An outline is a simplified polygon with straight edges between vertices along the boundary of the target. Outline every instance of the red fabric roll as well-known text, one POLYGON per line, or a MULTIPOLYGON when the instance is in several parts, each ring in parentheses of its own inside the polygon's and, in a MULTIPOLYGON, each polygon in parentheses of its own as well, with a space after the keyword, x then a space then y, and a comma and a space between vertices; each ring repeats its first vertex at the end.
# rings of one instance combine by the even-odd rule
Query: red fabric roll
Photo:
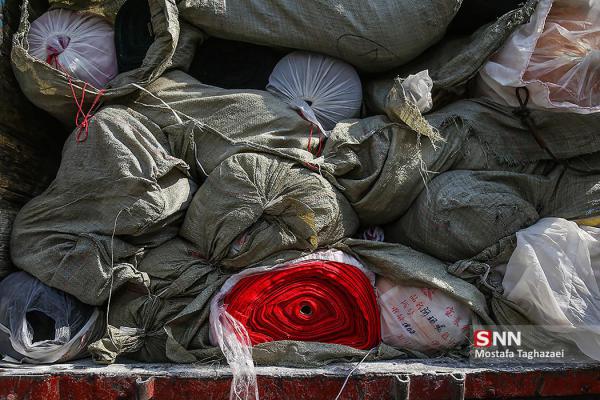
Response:
POLYGON ((360 349, 369 349, 378 345, 381 341, 379 309, 372 284, 362 271, 351 265, 330 261, 315 260, 300 263, 296 265, 245 277, 238 282, 225 297, 223 303, 228 313, 245 326, 253 345, 265 342, 280 340, 293 340, 341 344, 360 349))

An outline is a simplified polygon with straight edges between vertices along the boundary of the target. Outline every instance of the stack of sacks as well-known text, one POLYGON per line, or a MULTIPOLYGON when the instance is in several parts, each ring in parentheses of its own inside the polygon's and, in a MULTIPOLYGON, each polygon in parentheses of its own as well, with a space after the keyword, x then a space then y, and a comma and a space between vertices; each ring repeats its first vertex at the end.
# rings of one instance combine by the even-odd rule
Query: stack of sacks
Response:
POLYGON ((271 255, 286 251, 296 254, 300 251, 312 251, 321 246, 329 245, 354 234, 358 227, 358 221, 346 199, 321 176, 295 163, 273 156, 258 154, 237 154, 220 163, 197 191, 187 212, 180 233, 183 238, 176 238, 149 252, 141 261, 137 270, 149 277, 149 289, 130 285, 116 296, 109 315, 110 337, 93 346, 94 357, 101 362, 112 362, 120 353, 129 352, 131 357, 145 361, 190 362, 207 357, 218 357, 214 349, 203 350, 207 347, 202 328, 208 316, 208 308, 202 311, 212 295, 220 286, 230 270, 245 268, 271 255), (121 326, 134 328, 122 330, 121 326))
POLYGON ((482 100, 458 102, 428 117, 432 124, 447 132, 446 136, 465 135, 472 138, 453 158, 455 164, 451 171, 428 168, 433 180, 399 220, 386 227, 386 238, 392 241, 399 241, 443 260, 454 261, 470 258, 507 236, 534 223, 540 218, 554 216, 569 219, 578 219, 600 214, 598 183, 600 167, 600 141, 595 133, 600 122, 600 114, 581 115, 548 111, 532 111, 530 115, 550 151, 543 149, 510 107, 502 106, 482 100), (446 172, 438 175, 434 172, 446 172))
POLYGON ((11 239, 11 254, 14 265, 30 273, 49 286, 65 291, 86 304, 101 305, 108 299, 111 290, 116 290, 127 282, 145 285, 148 277, 135 268, 145 248, 155 247, 176 236, 186 209, 197 187, 188 175, 188 167, 182 160, 172 157, 161 143, 167 142, 165 136, 157 126, 140 115, 122 106, 106 107, 95 116, 86 141, 76 142, 77 129, 67 138, 62 155, 62 162, 56 177, 47 190, 24 206, 15 218, 11 239))
POLYGON ((433 141, 402 124, 394 123, 381 116, 340 122, 332 132, 323 150, 324 162, 320 167, 349 200, 363 225, 386 224, 386 238, 391 241, 404 243, 444 260, 455 261, 472 257, 490 245, 545 216, 556 215, 566 218, 581 218, 598 213, 597 156, 600 146, 596 131, 600 115, 557 114, 549 111, 532 111, 531 115, 553 155, 542 149, 512 108, 481 99, 459 101, 424 117, 445 141, 433 141))
MULTIPOLYGON (((255 25, 222 23, 253 12, 238 4, 225 10, 185 0, 176 5, 152 0, 149 4, 156 36, 141 67, 96 84, 107 84, 106 99, 115 101, 78 126, 65 144, 60 171, 50 187, 21 210, 14 224, 10 250, 15 264, 53 288, 60 289, 91 305, 105 305, 110 297, 106 335, 89 347, 99 363, 113 363, 120 355, 148 362, 212 362, 225 358, 235 369, 255 363, 307 367, 351 359, 381 360, 415 355, 428 356, 464 349, 471 323, 491 323, 486 299, 476 286, 449 273, 446 263, 473 257, 495 243, 548 215, 580 219, 600 212, 598 193, 600 141, 596 133, 600 114, 556 114, 546 110, 529 111, 527 122, 511 107, 483 99, 461 100, 436 110, 432 89, 460 90, 511 31, 533 12, 533 0, 482 30, 491 34, 468 43, 465 54, 479 52, 473 65, 459 66, 459 55, 445 66, 428 65, 393 80, 379 115, 361 119, 361 82, 354 68, 329 56, 296 52, 285 57, 273 71, 267 90, 230 90, 206 85, 179 70, 165 72, 190 53, 190 42, 180 42, 177 6, 183 19, 221 37, 299 47, 297 39, 275 27, 273 37, 258 38, 255 25), (387 239, 401 244, 351 239, 362 228, 381 224, 387 239), (544 135, 545 149, 530 133, 529 121, 544 135), (440 78, 451 68, 447 81, 440 78)), ((371 23, 368 11, 384 9, 407 18, 420 9, 424 33, 408 29, 414 42, 398 54, 382 43, 351 33, 339 36, 335 49, 317 42, 315 48, 375 71, 410 60, 439 38, 459 4, 453 0, 355 6, 337 10, 331 34, 358 15, 354 24, 371 23), (378 54, 378 61, 364 59, 378 54)), ((25 92, 30 96, 45 92, 36 100, 40 106, 65 120, 71 117, 74 84, 92 99, 101 92, 77 79, 77 64, 70 71, 71 77, 53 67, 62 66, 61 55, 27 54, 25 36, 35 37, 26 6, 13 51, 13 65, 25 92)), ((328 5, 303 5, 295 15, 300 27, 328 5)), ((375 239, 383 236, 382 229, 367 229, 360 236, 375 239)), ((56 36, 59 46, 77 43, 56 36)), ((266 12, 274 11, 269 4, 259 6, 266 12)), ((495 312, 503 310, 494 296, 495 312)), ((456 264, 448 268, 460 276, 456 264)))
MULTIPOLYGON (((129 285, 114 295, 108 317, 109 335, 93 344, 90 349, 96 360, 102 363, 114 362, 119 355, 147 362, 180 362, 213 361, 222 359, 224 353, 215 345, 221 345, 229 362, 240 361, 229 357, 233 337, 236 343, 247 332, 254 362, 267 365, 318 366, 350 358, 361 359, 371 349, 370 360, 404 357, 423 351, 424 336, 411 343, 403 342, 397 330, 387 330, 386 326, 394 327, 398 322, 389 319, 389 310, 394 307, 398 291, 404 295, 428 288, 426 292, 437 294, 428 306, 433 309, 441 301, 445 307, 453 307, 453 315, 426 322, 435 330, 440 329, 450 332, 446 342, 428 349, 432 351, 445 351, 463 346, 464 326, 472 319, 490 324, 485 298, 474 286, 447 273, 442 262, 403 246, 350 239, 337 243, 333 249, 319 251, 306 255, 293 251, 279 253, 234 275, 232 270, 217 268, 205 260, 194 245, 180 238, 176 238, 149 252, 138 267, 150 277, 149 291, 129 285), (376 301, 375 272, 396 286, 391 293, 376 301), (459 331, 452 330, 457 317, 462 318, 459 331), (233 325, 240 334, 231 335, 231 320, 238 321, 233 325), (279 315, 278 323, 273 323, 273 315, 279 315), (381 328, 385 337, 381 344, 381 328)), ((420 304, 420 311, 425 312, 426 304, 420 304)))

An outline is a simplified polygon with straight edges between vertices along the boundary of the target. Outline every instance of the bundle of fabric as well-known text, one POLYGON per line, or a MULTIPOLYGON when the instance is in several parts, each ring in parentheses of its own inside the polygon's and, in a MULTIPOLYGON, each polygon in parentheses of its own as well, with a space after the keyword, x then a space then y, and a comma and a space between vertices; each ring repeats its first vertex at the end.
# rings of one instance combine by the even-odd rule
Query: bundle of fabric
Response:
POLYGON ((270 76, 267 90, 285 99, 292 107, 296 109, 308 120, 314 124, 324 133, 330 130, 341 120, 357 117, 362 105, 362 88, 360 78, 352 66, 334 58, 315 53, 301 52, 293 52, 280 60, 270 76))
POLYGON ((233 372, 230 398, 247 398, 258 397, 258 388, 251 350, 252 345, 284 340, 294 340, 306 343, 330 343, 370 351, 380 343, 380 317, 374 288, 375 275, 369 271, 356 259, 340 251, 322 251, 281 264, 251 268, 229 278, 211 302, 211 341, 221 348, 233 372))
POLYGON ((61 165, 56 177, 47 190, 24 206, 15 219, 11 239, 11 257, 15 266, 30 273, 49 286, 65 291, 87 304, 102 305, 112 291, 129 281, 143 285, 148 278, 136 269, 137 260, 145 248, 157 246, 176 235, 187 207, 197 186, 188 177, 188 167, 184 162, 171 156, 161 143, 165 143, 166 139, 160 129, 141 115, 119 106, 105 108, 97 114, 89 130, 87 141, 77 142, 77 129, 67 138, 63 151, 61 165))
MULTIPOLYGON (((174 67, 174 56, 180 34, 177 9, 174 4, 163 0, 148 0, 152 16, 152 24, 154 35, 154 41, 148 51, 145 60, 140 67, 118 75, 109 81, 105 90, 94 86, 104 82, 92 82, 84 74, 80 77, 74 72, 69 76, 70 64, 59 69, 29 53, 28 49, 32 49, 36 42, 30 42, 36 32, 31 32, 31 22, 40 15, 33 15, 29 0, 22 3, 19 29, 13 37, 13 43, 11 57, 14 73, 25 96, 38 107, 46 111, 70 127, 84 123, 86 114, 92 114, 94 106, 101 101, 111 101, 139 90, 135 85, 143 86, 157 78, 169 67, 174 67)), ((103 17, 109 16, 112 3, 99 7, 97 2, 84 1, 77 4, 70 4, 70 9, 81 9, 95 13, 103 17), (89 7, 93 3, 95 7, 89 7)), ((184 41, 197 39, 188 36, 184 41)), ((183 52, 190 52, 181 45, 183 52)), ((194 53, 189 53, 190 62, 194 53)), ((93 76, 98 77, 98 72, 94 72, 93 76)))
POLYGON ((289 105, 269 92, 254 90, 235 90, 223 89, 203 84, 182 71, 173 71, 165 74, 147 87, 147 91, 142 91, 138 97, 127 103, 129 107, 137 111, 158 125, 167 134, 173 155, 187 162, 192 170, 192 174, 200 180, 215 169, 220 163, 234 154, 247 152, 272 154, 310 163, 323 146, 324 139, 313 125, 302 117, 289 105))
POLYGON ((97 309, 79 302, 71 296, 45 285, 25 272, 15 272, 0 282, 0 356, 9 361, 32 363, 45 363, 64 362, 87 356, 87 346, 102 335, 104 331, 103 313, 97 309))
POLYGON ((229 278, 211 302, 211 340, 214 345, 224 346, 225 328, 221 320, 227 315, 240 323, 247 332, 252 345, 279 340, 295 340, 309 342, 334 343, 367 350, 377 346, 381 340, 379 311, 375 294, 375 276, 355 259, 339 251, 322 251, 279 265, 249 268, 229 278))
POLYGON ((516 106, 520 105, 515 93, 515 88, 526 87, 530 93, 530 105, 539 108, 580 113, 600 112, 600 89, 597 84, 600 79, 600 29, 597 24, 600 19, 600 3, 592 1, 570 0, 541 0, 531 21, 515 31, 503 47, 481 70, 478 88, 480 93, 497 101, 516 106))
POLYGON ((178 3, 181 17, 212 36, 264 45, 312 51, 337 57, 367 71, 384 71, 409 61, 440 39, 460 6, 460 0, 392 1, 346 1, 342 4, 334 2, 310 2, 280 1, 276 3, 268 3, 258 0, 228 4, 215 0, 206 1, 186 0, 178 3))
POLYGON ((273 254, 288 250, 311 251, 334 243, 355 233, 359 227, 358 219, 345 197, 340 193, 322 176, 294 162, 270 155, 246 153, 234 155, 221 163, 208 177, 193 198, 180 231, 180 235, 196 245, 201 254, 212 263, 235 269, 245 268, 273 254))

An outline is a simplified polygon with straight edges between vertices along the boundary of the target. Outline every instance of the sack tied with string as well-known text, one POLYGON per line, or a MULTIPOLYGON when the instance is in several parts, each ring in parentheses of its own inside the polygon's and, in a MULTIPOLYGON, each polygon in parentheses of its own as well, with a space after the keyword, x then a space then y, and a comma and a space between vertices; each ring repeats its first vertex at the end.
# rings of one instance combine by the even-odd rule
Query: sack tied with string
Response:
POLYGON ((320 247, 326 246, 353 235, 358 228, 358 220, 348 201, 322 176, 300 164, 271 155, 246 153, 232 156, 220 164, 209 176, 194 196, 179 232, 182 237, 195 244, 203 256, 211 263, 230 269, 240 269, 251 265, 271 255, 288 250, 313 251, 320 247))

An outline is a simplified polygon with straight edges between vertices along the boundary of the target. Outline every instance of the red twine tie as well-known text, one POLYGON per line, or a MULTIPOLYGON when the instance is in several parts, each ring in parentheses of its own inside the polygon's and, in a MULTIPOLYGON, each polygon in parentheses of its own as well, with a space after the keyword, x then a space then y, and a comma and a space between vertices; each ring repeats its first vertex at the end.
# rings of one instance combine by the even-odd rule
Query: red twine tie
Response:
POLYGON ((73 97, 78 109, 75 119, 75 123, 78 128, 78 131, 76 137, 76 143, 84 142, 88 137, 90 120, 93 116, 99 101, 105 92, 102 88, 95 97, 87 113, 85 113, 83 109, 86 90, 88 83, 84 81, 84 85, 82 89, 81 99, 78 101, 72 81, 70 76, 68 76, 70 86, 73 97), (84 118, 80 121, 81 116, 84 118), (85 136, 81 134, 85 132, 85 136))
MULTIPOLYGON (((311 123, 309 134, 307 149, 310 153, 317 157, 319 157, 321 153, 322 149, 323 140, 322 139, 322 134, 320 129, 318 129, 319 139, 319 145, 316 153, 313 153, 311 147, 314 129, 315 125, 311 123)), ((307 163, 303 164, 310 169, 314 171, 318 170, 318 167, 316 165, 307 162, 307 163)))
POLYGON ((66 74, 68 78, 68 83, 74 100, 77 107, 77 112, 75 118, 75 124, 78 129, 76 136, 76 142, 79 143, 86 141, 88 137, 90 120, 93 116, 99 104, 100 99, 105 94, 105 89, 99 90, 87 112, 83 110, 86 90, 87 86, 94 87, 86 82, 84 83, 81 94, 81 99, 78 98, 75 92, 75 88, 72 82, 72 78, 68 72, 61 65, 58 60, 58 54, 49 54, 46 60, 47 63, 54 66, 66 74))

